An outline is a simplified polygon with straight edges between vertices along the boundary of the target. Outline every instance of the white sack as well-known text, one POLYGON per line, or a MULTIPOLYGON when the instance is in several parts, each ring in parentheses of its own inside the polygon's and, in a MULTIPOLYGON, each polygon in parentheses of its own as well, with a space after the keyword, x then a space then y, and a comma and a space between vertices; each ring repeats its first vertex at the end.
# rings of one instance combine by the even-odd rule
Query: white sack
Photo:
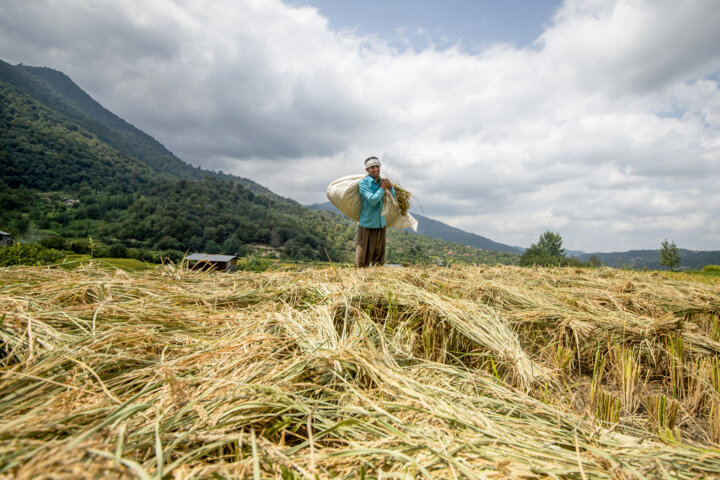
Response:
MULTIPOLYGON (((358 186, 359 182, 367 175, 351 175, 334 180, 327 188, 327 196, 331 203, 336 207, 344 214, 355 221, 359 221, 360 217, 362 202, 358 186)), ((386 190, 383 201, 383 211, 380 213, 386 217, 386 227, 401 229, 410 228, 414 231, 417 231, 418 222, 408 213, 404 216, 400 214, 400 209, 396 200, 389 191, 386 190)))

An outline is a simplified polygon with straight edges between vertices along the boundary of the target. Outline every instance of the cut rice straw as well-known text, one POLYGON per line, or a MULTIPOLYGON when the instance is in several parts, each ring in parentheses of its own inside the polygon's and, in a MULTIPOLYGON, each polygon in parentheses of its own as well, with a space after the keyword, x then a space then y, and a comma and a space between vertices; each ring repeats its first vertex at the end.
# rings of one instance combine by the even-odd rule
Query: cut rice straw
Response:
POLYGON ((720 364, 715 319, 720 311, 720 285, 673 280, 651 273, 580 269, 527 269, 512 267, 329 269, 226 274, 193 271, 167 265, 150 272, 113 272, 90 265, 74 271, 29 267, 3 268, 0 296, 5 316, 0 328, 0 477, 31 478, 81 477, 206 478, 215 476, 245 478, 655 478, 668 472, 676 479, 720 476, 715 411, 720 402, 714 365, 720 364), (673 401, 680 403, 677 420, 669 434, 641 406, 647 397, 672 396, 671 367, 689 379, 673 401), (607 424, 593 412, 590 384, 624 403, 618 423, 607 424), (619 373, 630 354, 639 382, 633 383, 633 398, 619 373), (668 351, 668 338, 682 339, 682 355, 668 351), (592 372, 596 355, 607 357, 606 372, 592 372), (569 352, 560 366, 558 352, 569 352))

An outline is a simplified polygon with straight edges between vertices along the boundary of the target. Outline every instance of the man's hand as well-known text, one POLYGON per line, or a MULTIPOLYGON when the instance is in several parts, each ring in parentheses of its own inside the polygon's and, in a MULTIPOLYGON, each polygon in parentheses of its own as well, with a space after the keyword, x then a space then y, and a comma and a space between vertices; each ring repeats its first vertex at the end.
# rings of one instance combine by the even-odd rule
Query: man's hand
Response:
POLYGON ((381 182, 380 187, 385 190, 388 190, 392 188, 392 183, 386 178, 385 178, 381 180, 381 182))

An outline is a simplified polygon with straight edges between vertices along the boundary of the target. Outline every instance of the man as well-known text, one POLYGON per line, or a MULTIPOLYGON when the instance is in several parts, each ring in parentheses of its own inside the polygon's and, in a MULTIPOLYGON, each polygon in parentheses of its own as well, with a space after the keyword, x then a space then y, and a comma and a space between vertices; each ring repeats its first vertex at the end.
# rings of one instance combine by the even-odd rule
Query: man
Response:
POLYGON ((385 192, 389 190, 394 198, 396 194, 391 182, 387 179, 380 179, 380 160, 373 155, 365 160, 365 168, 368 175, 360 181, 358 188, 361 195, 361 212, 356 242, 355 261, 355 267, 360 268, 372 265, 383 265, 385 261, 385 252, 386 236, 385 231, 386 219, 381 214, 383 207, 383 199, 385 192))

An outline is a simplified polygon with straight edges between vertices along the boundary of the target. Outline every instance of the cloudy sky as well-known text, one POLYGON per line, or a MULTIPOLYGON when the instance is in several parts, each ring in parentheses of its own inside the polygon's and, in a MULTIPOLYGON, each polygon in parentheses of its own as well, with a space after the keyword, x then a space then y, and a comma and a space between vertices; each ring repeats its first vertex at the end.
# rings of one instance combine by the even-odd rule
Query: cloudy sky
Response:
POLYGON ((336 177, 363 172, 361 160, 372 154, 382 157, 384 172, 416 194, 416 208, 426 215, 507 244, 529 246, 547 229, 561 233, 566 248, 588 251, 622 251, 637 248, 658 248, 665 237, 685 249, 720 250, 720 3, 716 0, 404 0, 400 1, 300 0, 14 0, 0 2, 0 60, 61 70, 106 107, 148 133, 189 163, 246 177, 305 204, 325 201, 325 187, 336 177))

